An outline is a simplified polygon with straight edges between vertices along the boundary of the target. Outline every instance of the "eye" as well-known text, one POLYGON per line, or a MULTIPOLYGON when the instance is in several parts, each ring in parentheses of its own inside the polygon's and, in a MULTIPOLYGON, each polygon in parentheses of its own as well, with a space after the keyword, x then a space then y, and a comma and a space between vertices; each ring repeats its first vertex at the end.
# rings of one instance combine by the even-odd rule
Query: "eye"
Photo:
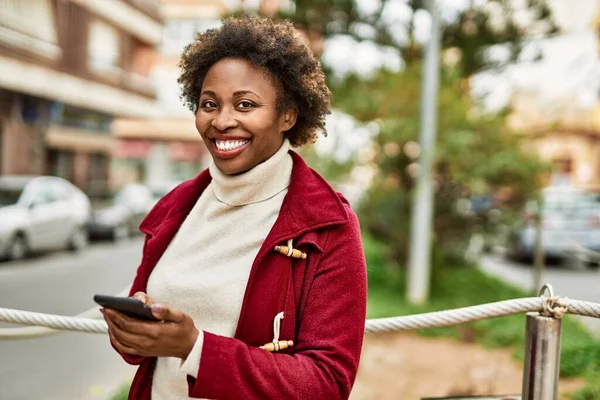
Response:
POLYGON ((246 110, 254 107, 254 105, 252 102, 245 100, 238 102, 238 108, 243 109, 241 110, 246 110))
POLYGON ((206 100, 202 102, 201 107, 207 109, 214 109, 218 107, 218 106, 214 101, 210 100, 206 100))

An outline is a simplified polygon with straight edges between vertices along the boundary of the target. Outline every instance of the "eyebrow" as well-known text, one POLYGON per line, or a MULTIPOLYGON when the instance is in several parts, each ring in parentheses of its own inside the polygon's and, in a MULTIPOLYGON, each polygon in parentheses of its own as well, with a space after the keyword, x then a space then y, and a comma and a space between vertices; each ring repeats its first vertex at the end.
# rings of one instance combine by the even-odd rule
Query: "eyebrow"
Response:
POLYGON ((249 90, 241 90, 233 93, 233 95, 237 97, 238 96, 246 95, 247 94, 251 94, 259 98, 260 100, 260 96, 259 96, 255 93, 249 90))
MULTIPOLYGON (((249 90, 238 90, 240 91, 235 91, 233 94, 234 97, 237 97, 242 96, 247 94, 251 94, 255 96, 260 99, 260 96, 256 94, 256 93, 249 90)), ((216 93, 213 91, 209 90, 205 90, 201 92, 201 95, 208 95, 210 96, 217 97, 216 93)))

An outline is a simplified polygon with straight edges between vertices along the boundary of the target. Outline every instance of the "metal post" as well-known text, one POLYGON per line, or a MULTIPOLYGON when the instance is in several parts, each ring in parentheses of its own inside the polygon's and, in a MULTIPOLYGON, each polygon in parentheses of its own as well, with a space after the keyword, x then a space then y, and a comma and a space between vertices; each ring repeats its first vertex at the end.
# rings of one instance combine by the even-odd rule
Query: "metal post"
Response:
POLYGON ((425 62, 423 69, 423 85, 421 103, 421 128, 420 139, 421 149, 419 161, 421 168, 413 202, 413 207, 410 237, 410 246, 408 268, 408 281, 407 296, 409 301, 413 303, 422 303, 428 300, 429 294, 431 235, 433 214, 433 184, 432 173, 436 135, 437 109, 437 95, 439 83, 439 63, 440 29, 439 13, 436 0, 429 0, 427 4, 431 17, 431 37, 427 46, 425 62))
POLYGON ((537 215, 535 221, 535 232, 534 265, 534 288, 540 287, 545 264, 542 241, 542 219, 540 215, 537 215))
POLYGON ((522 400, 558 400, 559 369, 560 363, 560 353, 561 319, 541 316, 538 312, 527 313, 525 353, 523 376, 522 400))
POLYGON ((541 283, 543 274, 545 267, 545 263, 542 238, 542 233, 543 217, 542 212, 543 206, 542 202, 541 195, 537 202, 537 209, 535 215, 535 237, 534 260, 534 288, 538 288, 542 285, 541 283))

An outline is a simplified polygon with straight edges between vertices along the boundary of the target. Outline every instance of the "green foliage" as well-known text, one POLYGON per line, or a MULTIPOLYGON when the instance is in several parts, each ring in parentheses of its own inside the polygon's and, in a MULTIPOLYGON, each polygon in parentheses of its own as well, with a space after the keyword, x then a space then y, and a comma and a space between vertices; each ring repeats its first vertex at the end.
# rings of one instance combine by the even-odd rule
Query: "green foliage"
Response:
MULTIPOLYGON (((389 275, 389 267, 386 263, 389 246, 379 243, 367 234, 363 234, 363 239, 368 268, 369 284, 368 318, 377 318, 422 313, 475 305, 529 296, 530 294, 487 275, 475 268, 460 266, 449 268, 439 265, 434 266, 434 277, 431 289, 431 299, 427 304, 418 306, 409 304, 405 301, 405 276, 401 269, 395 267, 389 275)), ((525 330, 525 315, 510 316, 488 319, 458 326, 422 330, 418 332, 425 336, 445 336, 467 341, 473 341, 484 346, 493 348, 504 347, 513 347, 517 358, 522 360, 524 348, 525 330)), ((600 342, 589 334, 579 321, 569 315, 562 320, 561 359, 560 375, 564 377, 587 376, 600 380, 600 342)), ((587 390, 594 394, 600 387, 591 385, 587 390)), ((576 397, 577 400, 598 399, 599 397, 576 397)))
MULTIPOLYGON (((436 183, 434 219, 434 247, 440 252, 451 250, 456 252, 461 249, 474 230, 487 228, 489 222, 486 215, 478 215, 461 210, 460 201, 475 195, 492 196, 502 194, 502 205, 509 213, 519 209, 524 201, 538 186, 540 176, 546 169, 537 158, 522 151, 522 137, 506 129, 505 114, 477 114, 477 105, 465 91, 464 82, 454 71, 447 70, 442 73, 439 94, 434 176, 436 183)), ((415 63, 401 73, 381 72, 368 81, 352 77, 333 87, 335 105, 361 121, 379 121, 380 133, 375 139, 376 152, 371 164, 378 172, 358 212, 363 225, 377 240, 397 244, 391 258, 402 263, 406 258, 413 191, 416 181, 410 169, 417 166, 415 156, 404 150, 408 144, 416 144, 420 127, 420 104, 421 68, 415 63)))
POLYGON ((127 383, 122 386, 111 398, 111 400, 127 400, 130 388, 130 383, 127 383))
POLYGON ((596 400, 600 399, 600 369, 596 368, 586 374, 587 385, 582 388, 571 395, 571 400, 596 400))
MULTIPOLYGON (((516 10, 513 0, 488 0, 485 5, 473 5, 457 14, 454 18, 444 18, 442 22, 441 37, 442 49, 457 49, 459 54, 457 67, 463 77, 468 77, 478 71, 491 67, 498 67, 499 63, 486 56, 486 50, 495 45, 504 45, 509 53, 508 62, 516 60, 521 52, 524 43, 533 36, 556 34, 558 30, 546 0, 527 0, 526 10, 516 10), (531 21, 525 26, 518 20, 525 13, 529 13, 531 21)), ((415 14, 427 8, 424 0, 408 0, 407 5, 410 17, 403 26, 404 34, 398 35, 393 33, 399 29, 400 21, 389 25, 382 17, 388 0, 381 1, 381 6, 370 15, 360 14, 354 0, 296 0, 294 13, 282 13, 277 17, 290 19, 308 31, 327 37, 338 34, 353 36, 357 41, 372 40, 379 44, 397 48, 407 64, 418 62, 422 59, 421 45, 414 39, 415 14), (366 24, 375 29, 374 34, 363 35, 361 30, 355 27, 360 24, 366 24)))

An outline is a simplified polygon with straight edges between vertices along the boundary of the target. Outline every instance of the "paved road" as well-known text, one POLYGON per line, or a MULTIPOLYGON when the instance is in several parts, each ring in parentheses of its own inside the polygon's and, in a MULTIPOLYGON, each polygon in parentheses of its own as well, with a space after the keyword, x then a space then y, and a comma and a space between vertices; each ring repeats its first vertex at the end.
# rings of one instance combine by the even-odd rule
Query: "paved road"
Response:
MULTIPOLYGON (((77 333, 65 333, 49 337, 14 341, 0 341, 0 400, 95 400, 108 398, 115 389, 133 376, 134 369, 126 364, 114 353, 105 335, 77 333)), ((27 310, 65 315, 74 315, 94 306, 93 295, 97 293, 115 294, 130 284, 141 255, 142 240, 137 238, 117 245, 109 243, 96 244, 80 254, 57 253, 24 262, 0 263, 0 307, 27 310)), ((10 326, 0 323, 1 329, 10 326)))
MULTIPOLYGON (((542 279, 542 283, 550 283, 553 287, 556 295, 563 296, 579 300, 589 301, 600 303, 600 270, 585 269, 572 266, 551 265, 545 269, 542 279)), ((481 269, 505 281, 528 290, 534 290, 534 280, 533 269, 531 265, 523 264, 509 261, 504 257, 500 255, 485 255, 481 261, 481 269)), ((600 336, 600 319, 582 318, 582 320, 594 333, 600 336)))

